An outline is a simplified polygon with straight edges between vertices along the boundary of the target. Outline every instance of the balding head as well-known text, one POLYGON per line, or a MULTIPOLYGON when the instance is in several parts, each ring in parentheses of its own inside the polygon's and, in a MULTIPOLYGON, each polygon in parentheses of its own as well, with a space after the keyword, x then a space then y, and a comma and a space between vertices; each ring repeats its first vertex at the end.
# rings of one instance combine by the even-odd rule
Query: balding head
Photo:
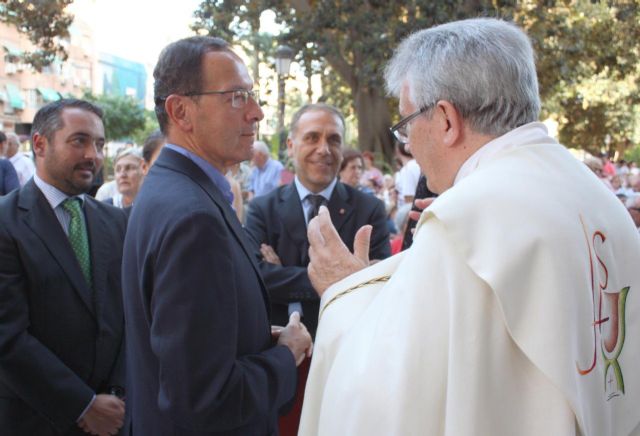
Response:
POLYGON ((270 156, 270 152, 269 148, 265 142, 261 141, 255 141, 253 144, 253 156, 252 161, 258 168, 262 169, 268 160, 270 156))
POLYGON ((20 146, 20 141, 18 136, 14 133, 7 133, 6 136, 7 137, 6 154, 7 158, 11 158, 18 153, 20 146))

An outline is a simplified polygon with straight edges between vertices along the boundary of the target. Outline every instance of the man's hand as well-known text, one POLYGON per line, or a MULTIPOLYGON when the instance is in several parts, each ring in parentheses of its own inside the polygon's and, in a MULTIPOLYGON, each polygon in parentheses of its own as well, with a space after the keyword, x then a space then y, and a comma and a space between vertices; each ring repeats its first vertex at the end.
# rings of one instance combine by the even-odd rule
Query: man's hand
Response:
POLYGON ((342 241, 331 221, 327 207, 321 206, 319 213, 308 225, 308 238, 310 246, 309 251, 310 262, 308 266, 308 275, 315 290, 321 296, 328 287, 340 280, 368 266, 369 262, 368 256, 372 226, 366 225, 360 228, 355 235, 354 244, 354 254, 350 253, 348 249, 342 241))
POLYGON ((104 436, 115 435, 124 423, 125 403, 116 396, 107 394, 97 394, 93 403, 82 419, 78 423, 79 427, 87 433, 94 435, 104 436))
POLYGON ((262 255, 264 260, 269 263, 277 265, 282 265, 281 261, 279 257, 273 248, 270 245, 262 243, 260 247, 260 251, 262 255))
MULTIPOLYGON (((283 329, 279 331, 278 339, 277 341, 278 345, 284 345, 288 347, 293 354, 296 361, 296 367, 301 364, 305 357, 311 357, 313 346, 310 335, 303 323, 300 322, 300 316, 298 312, 293 312, 290 317, 288 325, 283 329)), ((272 335, 274 334, 274 330, 272 327, 272 335)))

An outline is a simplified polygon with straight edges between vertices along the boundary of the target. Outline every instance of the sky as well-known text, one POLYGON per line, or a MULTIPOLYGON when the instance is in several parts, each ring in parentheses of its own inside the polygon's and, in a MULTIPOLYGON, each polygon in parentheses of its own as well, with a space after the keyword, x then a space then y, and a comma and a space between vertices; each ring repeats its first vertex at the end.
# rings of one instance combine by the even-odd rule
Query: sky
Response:
MULTIPOLYGON (((119 56, 153 66, 162 48, 172 41, 194 34, 189 28, 194 10, 199 6, 201 0, 94 0, 91 9, 93 13, 95 43, 99 51, 119 56)), ((88 0, 75 0, 83 3, 88 0)))

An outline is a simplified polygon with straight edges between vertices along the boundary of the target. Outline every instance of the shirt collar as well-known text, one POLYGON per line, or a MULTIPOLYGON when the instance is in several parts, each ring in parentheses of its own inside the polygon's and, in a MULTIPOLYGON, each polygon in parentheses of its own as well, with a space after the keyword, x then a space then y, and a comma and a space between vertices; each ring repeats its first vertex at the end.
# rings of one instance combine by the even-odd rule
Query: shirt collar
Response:
POLYGON ((229 183, 224 175, 216 168, 204 159, 196 154, 176 144, 168 143, 164 146, 186 157, 195 163, 210 179, 221 192, 226 200, 231 204, 233 203, 233 194, 229 183))
POLYGON ((557 141, 549 136, 546 126, 540 122, 532 122, 519 127, 506 133, 490 141, 480 148, 467 159, 459 169, 454 181, 454 185, 477 169, 481 162, 490 158, 499 152, 505 150, 519 146, 531 144, 549 143, 550 141, 556 143, 557 141))
POLYGON ((53 209, 57 208, 62 203, 69 197, 74 197, 79 198, 81 203, 81 207, 85 206, 84 205, 85 199, 85 194, 81 194, 74 196, 70 196, 60 190, 52 185, 49 184, 40 178, 38 176, 36 172, 33 177, 34 181, 36 185, 41 191, 53 209))
MULTIPOLYGON (((309 194, 314 194, 303 185, 299 179, 297 174, 294 179, 294 183, 301 201, 305 199, 309 194)), ((325 197, 324 198, 329 201, 334 188, 337 182, 337 178, 334 178, 332 182, 323 190, 315 194, 325 197)))

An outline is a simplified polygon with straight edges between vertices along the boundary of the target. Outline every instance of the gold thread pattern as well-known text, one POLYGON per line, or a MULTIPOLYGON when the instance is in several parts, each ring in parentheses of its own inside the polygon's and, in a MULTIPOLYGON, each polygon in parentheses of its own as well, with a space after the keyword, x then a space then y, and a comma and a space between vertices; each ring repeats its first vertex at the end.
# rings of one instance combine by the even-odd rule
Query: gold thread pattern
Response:
POLYGON ((365 282, 360 283, 345 290, 337 294, 330 299, 320 312, 319 317, 319 322, 325 310, 332 304, 339 299, 346 295, 364 287, 375 284, 387 282, 391 277, 390 275, 387 275, 375 278, 374 278, 365 282))

